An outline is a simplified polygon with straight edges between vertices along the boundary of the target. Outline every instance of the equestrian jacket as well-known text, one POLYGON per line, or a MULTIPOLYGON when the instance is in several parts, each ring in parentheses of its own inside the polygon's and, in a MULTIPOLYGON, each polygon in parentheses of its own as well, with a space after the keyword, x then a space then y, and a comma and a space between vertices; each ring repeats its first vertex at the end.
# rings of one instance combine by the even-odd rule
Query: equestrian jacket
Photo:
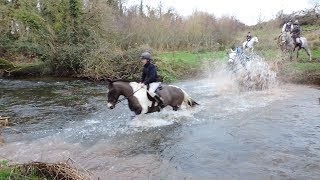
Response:
POLYGON ((156 68, 152 63, 148 62, 144 65, 142 74, 141 78, 141 82, 145 84, 146 85, 147 85, 153 82, 157 82, 157 77, 158 79, 157 72, 156 68))
POLYGON ((251 35, 247 35, 246 37, 247 41, 250 41, 252 37, 251 35))
POLYGON ((297 25, 296 25, 292 28, 294 29, 290 32, 294 35, 292 36, 299 37, 300 35, 300 27, 297 25))

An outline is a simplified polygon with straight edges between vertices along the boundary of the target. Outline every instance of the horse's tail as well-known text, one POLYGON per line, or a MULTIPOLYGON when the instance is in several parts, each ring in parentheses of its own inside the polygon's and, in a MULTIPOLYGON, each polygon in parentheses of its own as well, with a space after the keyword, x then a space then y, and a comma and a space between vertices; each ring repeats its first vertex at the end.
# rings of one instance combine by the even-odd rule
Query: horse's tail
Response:
POLYGON ((192 107, 196 105, 200 105, 195 101, 182 89, 181 89, 184 95, 184 99, 183 102, 192 107))

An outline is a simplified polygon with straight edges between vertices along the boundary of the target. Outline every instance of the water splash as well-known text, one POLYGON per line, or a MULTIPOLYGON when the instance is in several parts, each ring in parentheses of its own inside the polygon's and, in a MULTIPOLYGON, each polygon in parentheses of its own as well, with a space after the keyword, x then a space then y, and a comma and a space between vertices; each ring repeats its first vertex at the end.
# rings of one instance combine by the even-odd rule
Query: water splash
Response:
POLYGON ((219 94, 224 93, 244 91, 249 91, 264 90, 273 88, 278 86, 279 82, 278 81, 276 72, 272 71, 265 59, 255 54, 246 55, 244 54, 238 55, 232 51, 229 55, 228 63, 223 63, 220 61, 215 61, 214 64, 205 64, 205 74, 208 78, 208 79, 216 84, 216 90, 219 94))
POLYGON ((162 111, 158 113, 158 112, 150 114, 145 114, 139 115, 134 117, 132 121, 129 123, 131 128, 146 129, 156 127, 166 126, 171 125, 176 123, 180 124, 181 123, 186 123, 184 124, 193 123, 197 120, 194 116, 194 114, 200 111, 202 107, 188 107, 182 106, 178 111, 174 111, 174 114, 171 107, 167 107, 162 110, 162 111))
POLYGON ((241 55, 236 57, 236 59, 235 68, 231 69, 233 73, 234 77, 238 83, 240 88, 245 91, 248 90, 264 90, 275 87, 278 85, 277 77, 276 72, 272 71, 269 66, 265 59, 255 54, 250 54, 249 56, 241 55))

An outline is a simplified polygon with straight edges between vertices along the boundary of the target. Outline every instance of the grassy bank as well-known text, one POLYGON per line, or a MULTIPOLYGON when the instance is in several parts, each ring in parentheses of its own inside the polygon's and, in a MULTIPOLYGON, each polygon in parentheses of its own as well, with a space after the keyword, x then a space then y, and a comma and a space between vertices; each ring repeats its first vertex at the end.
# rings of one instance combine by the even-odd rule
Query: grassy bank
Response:
MULTIPOLYGON (((186 52, 167 52, 158 54, 156 63, 159 69, 159 73, 164 79, 164 81, 169 82, 175 81, 181 79, 191 78, 195 77, 203 65, 207 61, 216 61, 227 62, 227 55, 226 51, 216 51, 214 52, 200 52, 196 53, 186 52)), ((278 70, 280 72, 277 72, 280 79, 286 82, 300 83, 309 84, 316 84, 320 85, 320 64, 317 59, 320 59, 320 50, 311 50, 313 57, 313 62, 307 62, 307 57, 305 53, 301 51, 299 59, 291 61, 285 57, 276 49, 270 49, 265 51, 259 50, 255 51, 258 54, 268 62, 272 66, 276 61, 279 65, 278 70)))
POLYGON ((199 70, 206 60, 207 61, 218 60, 222 60, 226 59, 226 52, 222 51, 210 52, 189 52, 183 51, 185 52, 179 51, 181 52, 169 52, 161 53, 156 56, 156 64, 159 70, 159 74, 163 79, 163 81, 168 82, 172 82, 181 79, 191 78, 196 76, 199 72, 199 70))
POLYGON ((320 63, 291 63, 281 69, 284 70, 280 72, 280 77, 283 81, 288 82, 298 83, 303 84, 315 84, 320 85, 320 63))
POLYGON ((16 77, 35 76, 40 76, 45 74, 47 69, 45 63, 41 62, 25 63, 13 63, 6 60, 0 58, 0 78, 1 76, 10 77, 16 77))
MULTIPOLYGON (((155 63, 159 69, 159 74, 165 82, 171 82, 183 79, 193 78, 197 75, 206 61, 226 61, 228 52, 232 46, 241 46, 247 31, 251 31, 253 35, 259 37, 259 43, 255 45, 255 52, 271 64, 274 63, 280 64, 279 74, 284 81, 299 83, 314 83, 319 84, 320 62, 320 26, 302 26, 303 34, 308 40, 312 56, 312 62, 307 62, 307 54, 302 50, 300 50, 298 60, 294 52, 292 61, 281 53, 277 43, 277 39, 280 29, 279 27, 254 27, 238 34, 234 39, 233 43, 226 47, 226 51, 206 51, 204 50, 190 51, 154 52, 155 50, 150 49, 154 55, 155 63)), ((75 75, 78 77, 84 77, 98 80, 108 78, 119 79, 138 80, 140 76, 142 67, 139 58, 140 53, 146 50, 146 46, 135 49, 131 49, 125 52, 103 51, 92 58, 86 60, 86 64, 82 73, 75 75)), ((41 76, 45 74, 50 74, 50 68, 44 63, 37 61, 33 63, 14 64, 0 58, 0 76, 18 76, 22 77, 29 76, 41 76)))

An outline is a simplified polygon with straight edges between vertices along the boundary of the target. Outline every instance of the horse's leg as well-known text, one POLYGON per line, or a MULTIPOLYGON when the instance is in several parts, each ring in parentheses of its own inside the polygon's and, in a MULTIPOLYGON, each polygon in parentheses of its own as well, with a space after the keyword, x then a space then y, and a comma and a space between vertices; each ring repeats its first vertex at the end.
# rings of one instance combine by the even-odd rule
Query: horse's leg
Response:
POLYGON ((173 110, 176 111, 180 108, 177 104, 177 106, 172 106, 173 110))
POLYGON ((301 46, 298 46, 297 53, 297 57, 296 55, 297 61, 299 56, 299 51, 301 48, 301 46))
POLYGON ((305 47, 302 48, 306 51, 306 52, 309 58, 309 61, 313 60, 311 58, 311 53, 309 49, 305 47))

